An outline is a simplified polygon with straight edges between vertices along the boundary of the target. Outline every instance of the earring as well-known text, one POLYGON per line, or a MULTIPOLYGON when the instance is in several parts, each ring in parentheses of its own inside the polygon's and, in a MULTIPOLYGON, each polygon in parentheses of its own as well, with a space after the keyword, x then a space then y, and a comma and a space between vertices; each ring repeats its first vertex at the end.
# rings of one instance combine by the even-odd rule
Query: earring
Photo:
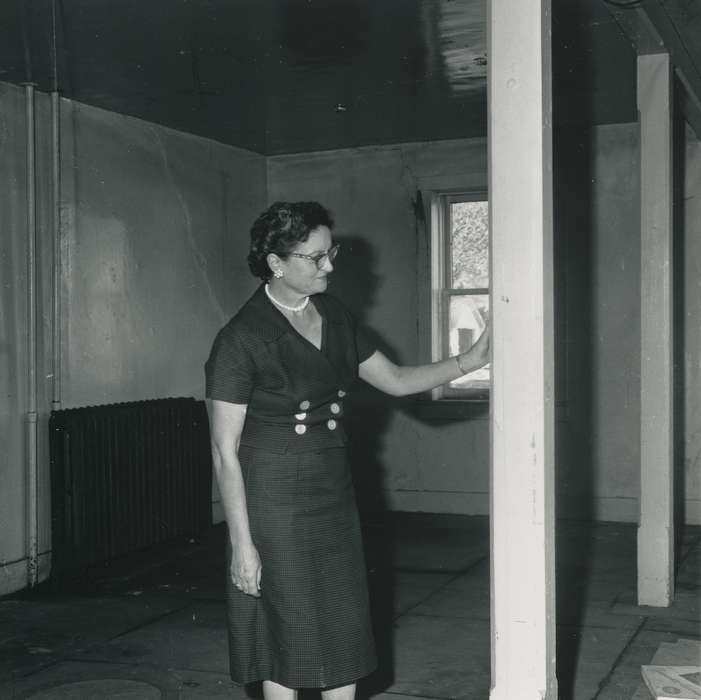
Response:
POLYGON ((274 274, 274 277, 279 279, 283 277, 284 275, 283 271, 280 269, 276 269, 273 274, 274 274))

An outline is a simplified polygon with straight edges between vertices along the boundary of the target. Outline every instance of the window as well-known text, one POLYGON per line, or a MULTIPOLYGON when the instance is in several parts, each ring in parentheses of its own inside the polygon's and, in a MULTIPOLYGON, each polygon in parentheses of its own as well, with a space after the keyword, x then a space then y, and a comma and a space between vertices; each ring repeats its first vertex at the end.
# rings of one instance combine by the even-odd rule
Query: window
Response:
MULTIPOLYGON (((432 355, 434 360, 443 359, 467 350, 484 330, 489 314, 489 234, 488 203, 486 193, 482 192, 437 194, 432 199, 432 251, 432 355)), ((487 399, 490 383, 490 367, 486 366, 433 391, 434 399, 487 399)))

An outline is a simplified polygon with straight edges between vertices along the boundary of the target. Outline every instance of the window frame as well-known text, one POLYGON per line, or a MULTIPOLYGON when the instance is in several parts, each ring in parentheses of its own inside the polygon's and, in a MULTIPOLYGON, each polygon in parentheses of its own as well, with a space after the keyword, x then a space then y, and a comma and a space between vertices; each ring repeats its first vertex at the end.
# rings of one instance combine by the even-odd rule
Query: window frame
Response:
MULTIPOLYGON (((439 361, 448 357, 450 320, 449 311, 451 298, 457 296, 490 295, 489 288, 472 288, 465 290, 446 286, 452 274, 450 214, 450 206, 455 203, 464 202, 488 202, 488 195, 486 187, 441 189, 430 193, 430 274, 431 296, 430 352, 432 361, 439 361)), ((483 403, 489 400, 490 392, 489 387, 453 388, 448 383, 432 390, 429 395, 432 401, 454 402, 458 401, 483 403)))

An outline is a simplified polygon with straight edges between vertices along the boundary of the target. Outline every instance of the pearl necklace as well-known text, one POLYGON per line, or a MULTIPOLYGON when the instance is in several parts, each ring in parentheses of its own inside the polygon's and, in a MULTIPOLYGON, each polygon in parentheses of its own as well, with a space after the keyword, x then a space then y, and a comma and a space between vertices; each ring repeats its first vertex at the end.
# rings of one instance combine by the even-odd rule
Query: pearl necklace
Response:
POLYGON ((275 299, 271 293, 269 289, 269 285, 265 284, 265 290, 266 294, 271 301, 277 306, 285 310, 292 312, 299 312, 305 309, 309 302, 309 295, 299 305, 295 306, 289 306, 282 303, 275 299))

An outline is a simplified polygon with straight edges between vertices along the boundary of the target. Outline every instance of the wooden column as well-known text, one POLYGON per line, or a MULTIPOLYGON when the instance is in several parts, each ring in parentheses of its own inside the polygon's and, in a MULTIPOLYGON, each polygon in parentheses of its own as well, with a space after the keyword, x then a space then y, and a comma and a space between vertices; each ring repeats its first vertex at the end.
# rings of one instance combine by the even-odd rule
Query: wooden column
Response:
POLYGON ((492 315, 493 343, 491 508, 492 700, 556 700, 555 649, 554 484, 554 359, 552 203, 552 133, 550 0, 490 0, 488 21, 489 63, 489 188, 492 246, 492 315))
POLYGON ((667 606, 671 604, 673 593, 674 543, 673 484, 674 476, 673 445, 673 342, 672 243, 673 239, 672 146, 672 75, 669 54, 661 53, 638 56, 638 107, 640 116, 641 170, 641 462, 640 519, 638 534, 638 601, 640 605, 667 606))

